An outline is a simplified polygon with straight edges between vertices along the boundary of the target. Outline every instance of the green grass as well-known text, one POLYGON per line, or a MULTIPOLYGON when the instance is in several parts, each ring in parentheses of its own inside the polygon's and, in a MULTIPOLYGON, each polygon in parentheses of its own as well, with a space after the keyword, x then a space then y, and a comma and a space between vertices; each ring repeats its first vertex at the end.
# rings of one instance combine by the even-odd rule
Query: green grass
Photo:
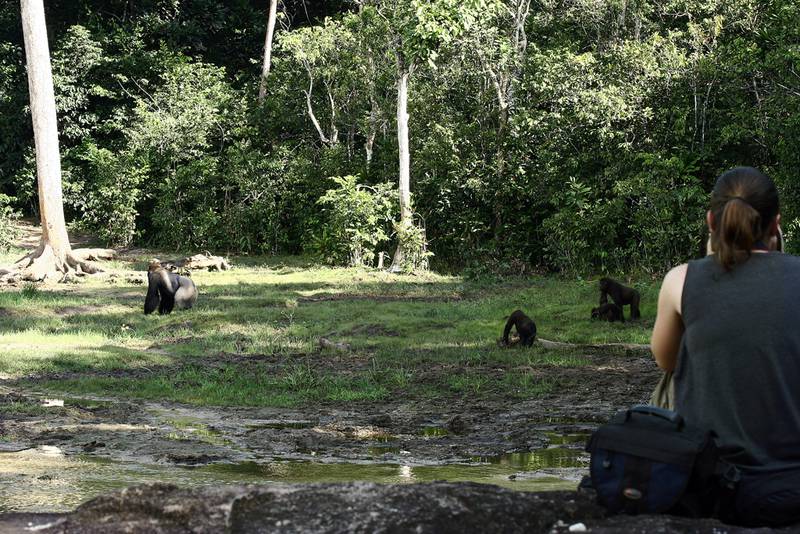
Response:
MULTIPOLYGON (((381 401, 401 397, 415 398, 480 397, 502 394, 523 398, 546 394, 561 386, 555 381, 536 377, 530 370, 545 367, 572 368, 589 363, 582 350, 506 349, 496 347, 507 315, 518 307, 536 320, 540 338, 577 343, 648 342, 654 316, 658 284, 651 281, 634 284, 642 293, 642 321, 612 324, 588 320, 590 310, 597 302, 597 281, 568 280, 552 277, 517 278, 496 282, 475 282, 431 273, 414 276, 312 265, 304 258, 233 258, 234 270, 220 273, 197 272, 192 275, 201 292, 195 309, 166 316, 146 316, 141 312, 146 286, 132 284, 126 275, 115 278, 90 278, 78 285, 29 287, 0 290, 0 375, 12 378, 27 378, 36 388, 214 405, 293 406, 321 402, 340 403, 381 401), (351 344, 352 352, 340 352, 319 348, 320 337, 351 344), (500 376, 486 370, 504 369, 500 376)), ((145 257, 114 262, 116 269, 144 269, 145 257)))

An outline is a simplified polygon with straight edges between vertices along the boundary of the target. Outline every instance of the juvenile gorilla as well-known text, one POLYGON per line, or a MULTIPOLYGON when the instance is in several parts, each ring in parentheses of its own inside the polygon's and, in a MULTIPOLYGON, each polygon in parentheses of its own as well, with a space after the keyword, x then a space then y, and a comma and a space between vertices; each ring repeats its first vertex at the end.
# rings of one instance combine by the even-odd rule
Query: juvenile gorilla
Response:
POLYGON ((608 303, 608 296, 610 295, 614 303, 623 311, 625 305, 630 305, 630 317, 635 320, 640 318, 639 304, 640 300, 640 295, 638 291, 632 288, 623 285, 609 278, 601 278, 599 282, 600 292, 600 306, 608 303))
POLYGON ((507 347, 509 344, 509 336, 512 326, 515 327, 520 339, 520 345, 531 347, 535 339, 537 330, 534 321, 527 316, 520 310, 515 310, 509 317, 504 329, 503 338, 503 342, 507 347))
POLYGON ((612 303, 607 303, 591 310, 591 319, 601 319, 610 322, 618 321, 625 322, 623 311, 620 307, 612 303))
POLYGON ((150 314, 158 307, 159 314, 169 314, 176 305, 180 309, 190 309, 197 300, 198 292, 194 283, 191 279, 168 271, 161 266, 160 262, 153 260, 148 267, 148 291, 145 299, 144 314, 150 314))

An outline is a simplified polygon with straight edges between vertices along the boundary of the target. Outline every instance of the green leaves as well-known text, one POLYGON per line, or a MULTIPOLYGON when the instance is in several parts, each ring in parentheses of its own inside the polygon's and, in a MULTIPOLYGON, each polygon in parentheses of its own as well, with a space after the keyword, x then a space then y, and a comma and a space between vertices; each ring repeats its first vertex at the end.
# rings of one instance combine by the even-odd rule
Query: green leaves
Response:
POLYGON ((331 177, 331 179, 339 188, 329 189, 317 202, 325 207, 328 219, 323 228, 324 239, 317 241, 317 252, 322 254, 328 262, 336 264, 346 263, 352 266, 373 266, 377 247, 390 239, 386 229, 392 221, 396 210, 396 191, 391 183, 380 184, 373 187, 358 184, 358 176, 331 177))
POLYGON ((439 48, 450 45, 464 33, 470 31, 481 16, 488 17, 502 4, 495 0, 395 0, 387 3, 391 14, 390 23, 392 29, 399 37, 400 52, 409 66, 425 62, 435 68, 439 48))

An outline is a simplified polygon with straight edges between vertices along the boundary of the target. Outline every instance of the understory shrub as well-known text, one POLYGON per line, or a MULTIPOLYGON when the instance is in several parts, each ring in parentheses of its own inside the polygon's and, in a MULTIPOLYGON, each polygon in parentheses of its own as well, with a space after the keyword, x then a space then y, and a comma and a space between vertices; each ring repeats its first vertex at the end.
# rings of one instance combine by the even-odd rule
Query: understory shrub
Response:
POLYGON ((347 264, 351 266, 372 266, 379 246, 390 239, 386 230, 395 212, 395 201, 396 193, 392 184, 387 183, 370 186, 357 183, 358 176, 331 177, 331 179, 338 187, 327 190, 317 203, 324 206, 326 221, 315 241, 316 251, 326 262, 334 264, 347 264))

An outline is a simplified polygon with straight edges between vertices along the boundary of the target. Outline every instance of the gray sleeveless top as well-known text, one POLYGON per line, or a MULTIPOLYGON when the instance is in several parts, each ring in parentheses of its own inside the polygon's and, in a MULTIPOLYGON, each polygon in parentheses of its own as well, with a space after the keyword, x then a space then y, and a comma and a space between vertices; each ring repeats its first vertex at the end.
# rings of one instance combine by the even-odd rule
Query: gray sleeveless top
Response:
POLYGON ((713 257, 690 262, 682 294, 682 315, 685 328, 675 374, 675 407, 688 423, 716 431, 731 461, 758 469, 771 469, 800 464, 800 258, 781 253, 756 253, 745 263, 726 273, 713 257))

